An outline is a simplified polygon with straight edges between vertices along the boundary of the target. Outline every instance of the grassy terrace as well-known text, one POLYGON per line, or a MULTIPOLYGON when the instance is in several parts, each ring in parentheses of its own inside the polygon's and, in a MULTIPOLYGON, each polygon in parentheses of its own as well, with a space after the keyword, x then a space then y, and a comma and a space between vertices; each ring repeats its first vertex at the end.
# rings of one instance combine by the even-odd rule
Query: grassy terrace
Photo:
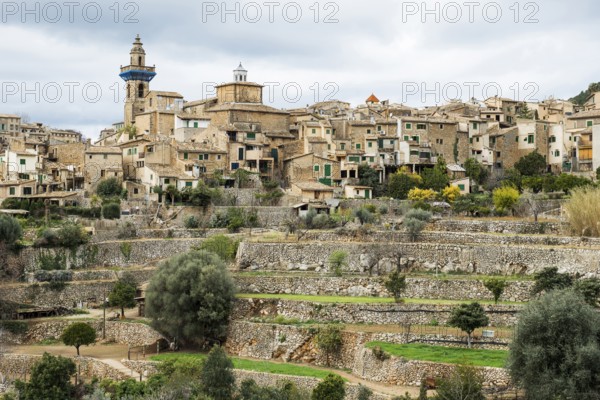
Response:
MULTIPOLYGON (((244 359, 240 358, 232 357, 233 364, 236 369, 285 375, 307 377, 312 377, 322 379, 329 375, 330 371, 313 368, 307 366, 289 363, 277 363, 268 361, 244 359)), ((159 355, 153 356, 150 359, 156 361, 177 360, 187 361, 198 360, 204 360, 208 354, 200 353, 167 353, 159 355)))
POLYGON ((445 363, 454 364, 468 364, 476 366, 480 366, 501 368, 505 367, 508 355, 508 351, 500 350, 488 350, 434 346, 423 344, 393 344, 381 342, 371 342, 366 344, 366 347, 371 348, 378 346, 386 352, 394 356, 401 357, 411 360, 418 360, 445 363))
MULTIPOLYGON (((238 294, 237 298, 268 299, 278 299, 294 301, 303 301, 321 303, 335 303, 358 304, 379 304, 386 303, 393 304, 395 299, 386 297, 358 297, 336 296, 320 296, 306 295, 284 294, 238 294)), ((418 304, 441 305, 457 305, 474 300, 447 300, 425 299, 412 299, 408 298, 403 300, 404 304, 418 304)), ((499 302, 499 304, 508 305, 518 305, 524 303, 510 302, 499 302)), ((480 300, 479 304, 494 304, 494 301, 480 300)))

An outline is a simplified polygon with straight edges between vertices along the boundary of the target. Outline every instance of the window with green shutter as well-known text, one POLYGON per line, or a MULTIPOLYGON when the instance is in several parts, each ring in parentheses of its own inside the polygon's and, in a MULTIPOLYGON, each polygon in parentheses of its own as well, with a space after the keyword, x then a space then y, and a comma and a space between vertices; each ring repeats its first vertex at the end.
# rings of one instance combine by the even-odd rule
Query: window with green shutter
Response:
POLYGON ((374 144, 372 142, 368 142, 368 147, 370 148, 374 147, 372 145, 374 144))
POLYGON ((313 169, 315 173, 316 172, 319 172, 320 168, 320 166, 318 165, 314 165, 313 169))
POLYGON ((586 126, 588 127, 592 127, 593 125, 593 121, 591 120, 587 121, 586 122, 586 126))
POLYGON ((187 152, 184 152, 183 155, 184 160, 187 160, 189 155, 187 152))
POLYGON ((312 130, 312 134, 316 134, 316 130, 314 127, 312 130))
POLYGON ((361 148, 361 144, 357 143, 356 145, 356 149, 360 150, 361 148))
POLYGON ((13 196, 15 195, 16 191, 14 187, 10 187, 9 190, 9 194, 13 196))
POLYGON ((533 144, 534 142, 534 135, 528 135, 527 140, 528 144, 533 144))
POLYGON ((193 186, 192 182, 186 182, 185 185, 187 187, 192 187, 193 186))
POLYGON ((250 140, 255 140, 256 138, 256 134, 254 133, 247 133, 247 139, 250 140))
POLYGON ((410 130, 412 129, 412 124, 410 123, 406 123, 405 125, 405 129, 410 130))
POLYGON ((341 143, 341 150, 345 150, 345 143, 341 143))
POLYGON ((326 129, 326 134, 330 134, 331 133, 330 129, 326 129))
POLYGON ((26 165, 26 160, 24 159, 20 159, 20 165, 26 165))
POLYGON ((458 186, 459 190, 464 191, 465 189, 465 185, 463 184, 459 184, 458 186))

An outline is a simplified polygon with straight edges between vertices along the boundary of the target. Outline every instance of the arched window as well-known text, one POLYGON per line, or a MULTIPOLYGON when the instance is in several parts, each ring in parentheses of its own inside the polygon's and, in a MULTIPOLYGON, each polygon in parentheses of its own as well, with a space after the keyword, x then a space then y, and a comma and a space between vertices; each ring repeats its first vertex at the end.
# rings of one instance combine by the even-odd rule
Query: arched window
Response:
POLYGON ((142 83, 140 83, 138 87, 138 97, 142 98, 143 96, 144 98, 144 84, 142 83))
POLYGON ((139 56, 138 59, 138 65, 140 65, 141 67, 142 63, 142 56, 139 56))

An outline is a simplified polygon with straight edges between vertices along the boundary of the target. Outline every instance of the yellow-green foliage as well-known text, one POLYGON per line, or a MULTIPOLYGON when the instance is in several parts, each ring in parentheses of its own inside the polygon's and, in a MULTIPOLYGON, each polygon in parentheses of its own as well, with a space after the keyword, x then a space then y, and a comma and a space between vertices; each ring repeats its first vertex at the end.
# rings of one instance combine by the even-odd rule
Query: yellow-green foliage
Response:
POLYGON ((428 201, 434 199, 436 195, 435 191, 431 189, 424 189, 414 188, 409 191, 408 195, 408 199, 412 201, 428 201))
POLYGON ((493 202, 496 209, 501 213, 512 209, 517 203, 519 199, 520 195, 518 190, 510 186, 506 186, 495 189, 493 193, 493 202))
POLYGON ((600 237, 600 206, 600 188, 585 187, 574 189, 571 194, 571 198, 565 203, 564 208, 566 212, 568 221, 573 231, 577 234, 584 236, 600 237))
POLYGON ((443 198, 448 202, 450 203, 454 202, 457 198, 459 198, 461 194, 458 186, 452 185, 454 186, 449 186, 443 189, 442 194, 443 198))

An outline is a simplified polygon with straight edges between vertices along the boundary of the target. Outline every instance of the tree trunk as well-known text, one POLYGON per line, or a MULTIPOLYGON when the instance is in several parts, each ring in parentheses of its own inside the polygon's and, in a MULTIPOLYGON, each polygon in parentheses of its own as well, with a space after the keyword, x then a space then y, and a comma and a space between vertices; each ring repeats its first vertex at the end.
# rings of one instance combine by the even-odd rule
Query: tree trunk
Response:
POLYGON ((121 307, 121 312, 122 320, 125 316, 124 311, 124 307, 121 307))
POLYGON ((470 350, 471 346, 471 333, 468 333, 468 347, 470 350))
POLYGON ((81 346, 74 346, 76 347, 77 355, 78 357, 80 354, 79 347, 81 346))

